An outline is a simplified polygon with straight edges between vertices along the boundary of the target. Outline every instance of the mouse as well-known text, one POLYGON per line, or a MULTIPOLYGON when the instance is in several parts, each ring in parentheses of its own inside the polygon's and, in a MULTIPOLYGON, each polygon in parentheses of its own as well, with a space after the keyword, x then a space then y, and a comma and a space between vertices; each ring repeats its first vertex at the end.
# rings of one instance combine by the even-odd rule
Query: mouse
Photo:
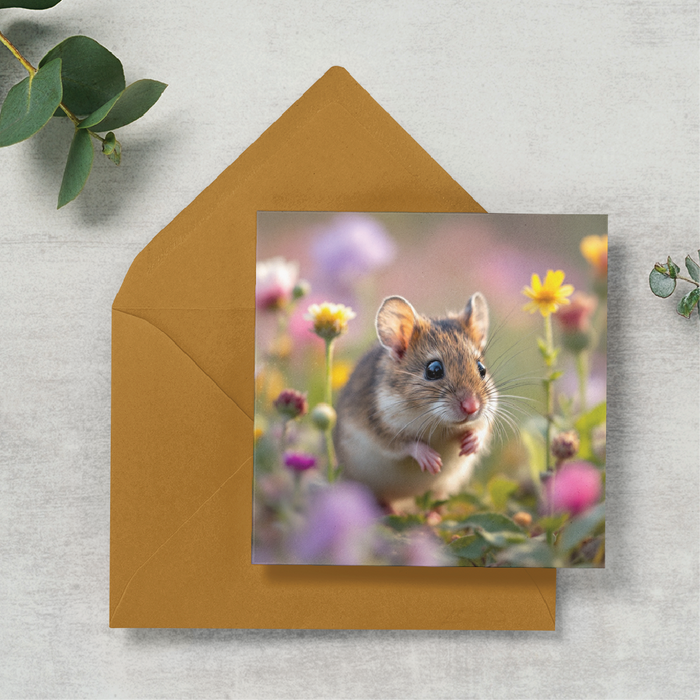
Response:
POLYGON ((336 402, 337 420, 333 437, 343 478, 364 483, 390 512, 405 509, 419 496, 429 491, 435 499, 443 499, 458 493, 468 484, 477 460, 488 448, 497 408, 497 390, 484 359, 489 323, 489 311, 485 297, 479 291, 471 296, 462 310, 437 318, 429 318, 418 313, 407 299, 400 296, 389 296, 383 300, 376 315, 375 326, 378 342, 361 357, 336 402))

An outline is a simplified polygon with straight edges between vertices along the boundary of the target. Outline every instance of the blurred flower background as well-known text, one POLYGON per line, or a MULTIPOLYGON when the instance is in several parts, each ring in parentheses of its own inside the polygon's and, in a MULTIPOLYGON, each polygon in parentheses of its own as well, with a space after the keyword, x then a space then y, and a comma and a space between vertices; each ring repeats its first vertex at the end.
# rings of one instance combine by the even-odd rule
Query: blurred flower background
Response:
POLYGON ((256 306, 256 388, 253 562, 280 563, 505 566, 604 566, 604 524, 607 286, 607 218, 596 216, 262 212, 258 214, 256 306), (418 498, 410 513, 384 513, 364 485, 342 480, 342 464, 337 465, 330 434, 335 421, 334 402, 362 354, 376 342, 374 318, 384 296, 403 295, 422 314, 433 317, 460 310, 476 290, 486 295, 492 319, 486 361, 503 395, 518 396, 501 402, 515 429, 504 423, 489 453, 481 458, 466 492, 439 502, 428 493, 418 498), (534 304, 541 314, 523 309, 534 304))

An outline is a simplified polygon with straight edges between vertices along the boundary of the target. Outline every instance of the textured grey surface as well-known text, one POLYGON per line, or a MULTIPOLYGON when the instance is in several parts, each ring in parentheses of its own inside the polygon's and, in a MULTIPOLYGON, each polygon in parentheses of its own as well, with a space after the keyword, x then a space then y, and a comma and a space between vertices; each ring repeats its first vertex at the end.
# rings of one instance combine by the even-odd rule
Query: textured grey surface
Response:
MULTIPOLYGON (((0 11, 0 27, 35 59, 65 36, 81 32, 102 41, 124 61, 128 81, 149 76, 171 84, 158 105, 144 120, 122 130, 124 160, 120 170, 99 158, 85 194, 58 213, 54 208, 69 136, 65 123, 50 123, 38 137, 0 152, 0 691, 1 697, 315 697, 692 698, 698 695, 699 388, 699 323, 684 321, 646 288, 649 265, 669 253, 679 257, 698 248, 698 3, 641 1, 421 2, 260 1, 188 0, 146 4, 135 0, 66 0, 49 12, 0 11), (556 633, 501 633, 110 630, 107 625, 109 508, 110 305, 130 263, 139 250, 331 65, 342 65, 490 212, 610 214, 610 288, 608 542, 606 570, 559 572, 556 633)), ((6 50, 0 52, 0 97, 22 73, 6 50)))

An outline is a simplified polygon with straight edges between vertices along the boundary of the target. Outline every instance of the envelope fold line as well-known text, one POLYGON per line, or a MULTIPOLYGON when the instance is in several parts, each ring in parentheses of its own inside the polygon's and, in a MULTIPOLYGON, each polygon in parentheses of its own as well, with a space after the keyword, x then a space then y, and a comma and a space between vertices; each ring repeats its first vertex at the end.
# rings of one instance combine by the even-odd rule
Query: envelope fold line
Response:
POLYGON ((111 625, 124 598, 131 584, 140 571, 147 566, 150 561, 176 536, 226 485, 253 457, 249 457, 240 464, 233 473, 229 475, 219 487, 196 508, 194 512, 184 520, 180 526, 158 546, 154 552, 140 565, 137 568, 129 579, 110 616, 110 625, 111 625))
POLYGON ((552 622, 553 626, 555 626, 556 622, 548 603, 539 586, 534 579, 530 571, 525 569, 528 576, 537 590, 546 608, 552 622))
POLYGON ((170 340, 202 373, 205 376, 227 397, 240 412, 253 422, 253 416, 244 411, 241 407, 220 385, 214 378, 199 365, 195 359, 174 340, 171 336, 156 325, 152 321, 130 311, 123 309, 113 307, 113 311, 116 311, 131 316, 147 323, 170 340))

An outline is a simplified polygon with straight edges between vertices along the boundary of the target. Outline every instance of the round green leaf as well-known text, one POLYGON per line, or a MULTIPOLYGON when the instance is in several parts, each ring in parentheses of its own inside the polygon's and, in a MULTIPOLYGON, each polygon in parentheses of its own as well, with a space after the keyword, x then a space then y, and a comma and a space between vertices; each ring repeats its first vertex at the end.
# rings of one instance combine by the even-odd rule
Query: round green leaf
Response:
POLYGON ((0 111, 0 147, 12 145, 28 138, 40 130, 50 119, 62 98, 61 77, 61 60, 54 60, 37 71, 34 76, 29 76, 11 88, 0 111))
POLYGON ((665 298, 671 295, 675 289, 676 285, 676 280, 669 277, 653 269, 650 274, 649 279, 649 284, 652 292, 658 297, 665 298))
POLYGON ((685 263, 689 274, 692 279, 696 282, 700 283, 700 267, 690 256, 686 256, 685 263))
POLYGON ((89 115, 123 90, 125 86, 122 64, 116 56, 92 39, 82 36, 74 36, 65 40, 49 51, 40 62, 40 67, 56 58, 62 58, 63 103, 76 115, 89 115))
POLYGON ((60 2, 62 0, 0 0, 0 9, 13 8, 21 8, 33 10, 39 10, 51 8, 60 2))
POLYGON ((681 298, 677 306, 677 312, 687 318, 689 318, 694 308, 700 299, 700 288, 696 287, 681 298))
POLYGON ((95 131, 110 131, 126 125, 136 120, 145 114, 159 98, 167 85, 158 81, 143 79, 132 84, 81 122, 80 128, 89 128, 95 131))
POLYGON ((59 209, 74 199, 79 195, 87 181, 93 164, 94 152, 90 134, 86 130, 76 129, 69 152, 58 199, 58 205, 59 209))
POLYGON ((594 532, 605 520, 605 503, 603 502, 571 521, 569 525, 562 531, 557 543, 557 548, 564 553, 568 552, 575 547, 583 540, 594 532))

